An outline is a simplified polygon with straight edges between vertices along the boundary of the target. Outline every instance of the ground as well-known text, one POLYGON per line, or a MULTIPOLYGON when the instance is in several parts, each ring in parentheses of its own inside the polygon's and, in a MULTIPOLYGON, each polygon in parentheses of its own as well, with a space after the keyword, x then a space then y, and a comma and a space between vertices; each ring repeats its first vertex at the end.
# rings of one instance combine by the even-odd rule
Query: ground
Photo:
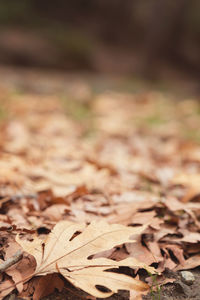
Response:
MULTIPOLYGON (((34 239, 36 235, 45 240, 52 228, 62 220, 88 224, 94 221, 106 220, 108 224, 120 224, 137 229, 144 225, 144 232, 134 235, 135 243, 116 244, 108 251, 97 255, 119 261, 129 257, 135 258, 149 266, 156 268, 157 275, 149 274, 142 268, 130 269, 126 267, 120 267, 120 272, 145 281, 149 286, 148 294, 142 299, 200 299, 200 271, 200 205, 199 201, 200 159, 200 105, 196 88, 193 94, 190 87, 184 92, 152 85, 131 79, 109 78, 86 74, 80 75, 6 69, 0 72, 1 83, 0 88, 0 122, 1 130, 0 153, 0 218, 1 264, 13 255, 19 247, 15 240, 17 233, 25 239, 34 239), (181 277, 180 270, 191 270, 195 277, 193 284, 188 286, 181 277)), ((39 295, 43 299, 94 299, 72 286, 60 275, 55 275, 56 281, 64 287, 61 293, 57 291, 46 297, 35 277, 26 284, 19 286, 19 278, 23 279, 25 260, 29 257, 24 254, 23 259, 4 272, 1 278, 1 286, 17 284, 17 288, 1 295, 11 299, 38 299, 39 295)), ((132 292, 122 291, 107 299, 136 299, 132 292)), ((33 261, 29 268, 35 267, 33 261)))

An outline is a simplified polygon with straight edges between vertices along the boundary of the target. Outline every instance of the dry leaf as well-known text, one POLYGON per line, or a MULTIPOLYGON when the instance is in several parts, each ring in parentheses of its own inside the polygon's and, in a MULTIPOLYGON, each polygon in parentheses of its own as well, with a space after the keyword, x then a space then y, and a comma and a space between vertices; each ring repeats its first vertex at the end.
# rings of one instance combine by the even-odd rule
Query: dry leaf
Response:
POLYGON ((34 289, 33 300, 38 300, 54 292, 55 288, 59 290, 60 291, 62 291, 64 284, 63 280, 59 278, 57 274, 48 274, 48 275, 41 277, 37 277, 33 279, 34 281, 33 285, 34 289))
POLYGON ((6 296, 14 289, 14 286, 15 288, 13 280, 9 278, 7 278, 2 282, 0 284, 0 299, 4 299, 2 298, 6 296))
POLYGON ((147 248, 142 245, 140 240, 138 239, 136 243, 126 243, 125 246, 127 251, 131 257, 134 257, 140 261, 144 262, 145 264, 150 265, 154 262, 157 262, 154 256, 147 248))
POLYGON ((147 289, 147 285, 140 281, 132 278, 126 275, 105 271, 114 268, 121 266, 126 266, 134 268, 147 268, 149 272, 154 273, 154 269, 149 267, 133 258, 128 258, 118 262, 105 258, 90 259, 91 256, 100 252, 108 250, 115 246, 131 241, 129 238, 133 235, 141 233, 145 228, 144 226, 134 228, 116 224, 110 225, 103 221, 98 223, 93 222, 85 228, 85 224, 78 224, 65 221, 60 221, 54 228, 45 241, 38 238, 34 238, 33 242, 22 240, 17 235, 17 241, 23 248, 27 252, 35 257, 37 265, 34 275, 44 275, 59 272, 73 284, 90 294, 95 296, 104 298, 109 296, 121 289, 144 291, 147 289), (108 288, 109 292, 103 292, 96 288, 98 286, 104 286, 108 288), (75 233, 83 231, 75 237, 75 233))
POLYGON ((200 256, 199 254, 194 256, 193 256, 186 260, 185 261, 184 265, 178 265, 174 270, 178 271, 179 270, 183 270, 192 269, 197 267, 200 266, 200 256))

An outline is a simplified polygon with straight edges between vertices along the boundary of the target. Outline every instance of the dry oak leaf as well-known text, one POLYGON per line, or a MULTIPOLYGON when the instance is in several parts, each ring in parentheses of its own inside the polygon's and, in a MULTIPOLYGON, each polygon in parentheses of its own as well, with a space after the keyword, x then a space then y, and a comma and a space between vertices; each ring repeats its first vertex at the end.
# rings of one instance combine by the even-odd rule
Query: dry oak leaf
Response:
POLYGON ((33 278, 29 283, 27 287, 20 295, 23 299, 27 299, 38 300, 51 294, 55 291, 55 287, 59 292, 61 292, 64 286, 64 281, 60 278, 59 278, 58 274, 49 274, 45 276, 37 277, 33 278))
POLYGON ((154 268, 148 266, 134 258, 127 258, 120 261, 116 261, 105 258, 90 259, 93 255, 103 251, 106 251, 118 245, 129 242, 135 242, 129 239, 133 235, 140 234, 147 226, 135 227, 128 227, 117 224, 110 225, 104 221, 96 222, 95 221, 86 227, 85 224, 74 223, 67 221, 59 221, 48 236, 44 242, 36 236, 32 242, 20 239, 18 235, 16 239, 24 250, 35 257, 37 265, 35 272, 32 276, 44 275, 52 273, 59 272, 70 282, 77 287, 96 297, 109 297, 119 289, 134 290, 139 292, 148 290, 148 285, 140 281, 126 275, 112 272, 106 272, 107 270, 121 266, 126 266, 134 268, 146 268, 149 272, 154 273, 154 268), (103 292, 96 288, 99 286, 107 287, 107 291, 103 292))

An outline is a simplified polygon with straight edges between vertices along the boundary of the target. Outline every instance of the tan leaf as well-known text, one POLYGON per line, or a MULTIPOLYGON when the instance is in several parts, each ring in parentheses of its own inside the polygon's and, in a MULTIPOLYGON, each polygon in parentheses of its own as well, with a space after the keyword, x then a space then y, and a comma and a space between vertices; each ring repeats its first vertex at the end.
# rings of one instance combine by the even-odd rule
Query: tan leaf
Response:
POLYGON ((190 187, 197 191, 199 191, 199 187, 200 175, 198 174, 193 174, 183 173, 179 173, 181 174, 177 174, 172 180, 173 185, 174 184, 178 184, 190 187))
POLYGON ((136 243, 126 243, 125 245, 127 252, 131 255, 129 256, 134 257, 139 260, 144 262, 145 264, 150 265, 155 262, 157 262, 157 261, 154 256, 147 248, 142 245, 140 239, 138 239, 136 243))
POLYGON ((4 299, 2 298, 4 297, 10 293, 11 291, 15 289, 15 286, 13 280, 9 278, 5 278, 7 279, 5 280, 4 281, 0 283, 0 299, 4 299))
POLYGON ((178 265, 174 270, 176 271, 181 270, 192 269, 200 266, 200 255, 198 254, 199 255, 192 256, 188 259, 185 261, 184 265, 178 265))
POLYGON ((168 244, 170 245, 165 245, 163 248, 167 249, 165 250, 170 250, 172 251, 174 255, 178 260, 181 265, 184 265, 185 260, 184 256, 183 249, 181 249, 181 247, 177 245, 172 245, 168 244))
POLYGON ((83 224, 72 223, 67 221, 60 221, 54 228, 45 241, 36 237, 32 242, 28 241, 22 240, 17 235, 17 242, 22 246, 24 250, 33 255, 36 259, 37 265, 34 275, 44 275, 52 273, 59 272, 74 285, 82 289, 88 293, 97 297, 107 297, 118 291, 118 289, 123 289, 140 291, 144 291, 149 287, 144 283, 125 275, 112 272, 106 272, 107 270, 121 266, 126 266, 134 268, 147 268, 149 272, 154 273, 154 269, 145 265, 134 258, 129 258, 119 261, 115 261, 105 258, 90 259, 94 254, 111 249, 115 246, 128 242, 134 242, 129 239, 132 235, 139 234, 146 228, 145 226, 137 227, 128 227, 117 224, 110 225, 104 221, 98 222, 93 222, 87 227, 83 224), (109 292, 103 292, 96 288, 96 286, 104 286, 108 288, 109 292), (77 235, 77 232, 83 232, 77 235))

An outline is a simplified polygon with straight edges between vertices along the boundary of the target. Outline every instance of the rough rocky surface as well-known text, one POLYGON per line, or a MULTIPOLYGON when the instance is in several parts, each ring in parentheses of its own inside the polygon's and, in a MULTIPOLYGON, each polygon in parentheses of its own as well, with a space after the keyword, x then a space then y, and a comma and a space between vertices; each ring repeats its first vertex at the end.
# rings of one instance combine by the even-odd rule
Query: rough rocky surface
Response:
POLYGON ((181 274, 182 280, 185 284, 190 285, 192 285, 194 283, 195 279, 195 277, 192 272, 186 271, 182 271, 181 274))

